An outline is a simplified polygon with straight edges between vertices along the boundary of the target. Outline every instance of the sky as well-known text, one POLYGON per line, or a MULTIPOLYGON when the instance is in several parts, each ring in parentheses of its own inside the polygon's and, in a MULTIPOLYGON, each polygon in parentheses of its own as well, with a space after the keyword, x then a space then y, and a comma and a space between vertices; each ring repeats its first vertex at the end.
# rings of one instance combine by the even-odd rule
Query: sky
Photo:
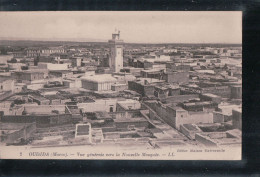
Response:
POLYGON ((242 43, 242 12, 236 11, 192 11, 138 11, 134 12, 102 11, 97 12, 83 11, 71 11, 67 12, 55 11, 49 12, 0 12, 0 38, 9 38, 33 40, 33 39, 52 40, 63 40, 90 41, 106 41, 110 39, 112 34, 116 28, 120 30, 121 39, 129 43, 238 43, 242 43))

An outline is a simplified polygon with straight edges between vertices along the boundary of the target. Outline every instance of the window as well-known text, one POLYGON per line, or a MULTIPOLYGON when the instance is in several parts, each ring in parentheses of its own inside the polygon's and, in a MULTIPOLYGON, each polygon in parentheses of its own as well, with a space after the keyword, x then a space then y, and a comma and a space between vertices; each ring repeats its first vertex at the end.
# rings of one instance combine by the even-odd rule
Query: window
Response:
POLYGON ((110 112, 113 112, 113 107, 110 107, 110 112))

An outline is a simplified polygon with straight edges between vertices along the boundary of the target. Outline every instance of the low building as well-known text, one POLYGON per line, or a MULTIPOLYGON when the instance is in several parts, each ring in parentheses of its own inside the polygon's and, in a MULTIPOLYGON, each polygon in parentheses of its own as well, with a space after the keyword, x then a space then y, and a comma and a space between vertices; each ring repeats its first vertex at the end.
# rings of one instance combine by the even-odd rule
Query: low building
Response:
POLYGON ((163 70, 154 69, 151 69, 147 70, 142 70, 141 73, 141 77, 145 78, 149 78, 162 79, 163 75, 163 70))
POLYGON ((0 128, 1 133, 0 135, 1 143, 9 144, 13 144, 26 143, 26 142, 31 136, 34 131, 35 133, 36 128, 36 124, 34 123, 2 123, 1 121, 0 128))
POLYGON ((197 125, 193 124, 184 124, 180 126, 180 131, 186 136, 190 139, 195 140, 195 134, 198 133, 202 132, 201 130, 197 125))
POLYGON ((216 86, 214 87, 209 87, 201 88, 201 92, 202 94, 209 93, 219 96, 223 98, 230 98, 231 92, 231 91, 230 87, 226 86, 216 86))
POLYGON ((72 122, 72 114, 69 112, 67 107, 63 105, 42 105, 38 106, 34 105, 28 105, 23 107, 22 115, 3 115, 1 119, 2 124, 3 123, 31 123, 36 122, 36 127, 39 128, 50 127, 62 125, 71 124, 72 122))
POLYGON ((67 78, 68 76, 68 78, 73 76, 73 72, 72 71, 64 70, 51 70, 53 71, 49 71, 49 78, 67 78))
POLYGON ((177 129, 178 130, 180 130, 180 126, 184 124, 189 124, 208 123, 213 123, 213 114, 208 112, 189 112, 180 107, 176 106, 165 105, 159 102, 155 101, 147 101, 144 103, 150 107, 149 112, 150 116, 152 119, 156 119, 157 117, 158 116, 171 126, 177 129))
POLYGON ((30 83, 34 81, 41 80, 45 79, 44 78, 44 74, 43 72, 31 71, 18 71, 11 73, 11 77, 14 79, 18 82, 26 83, 30 83))
POLYGON ((181 104, 183 109, 184 109, 188 111, 193 111, 195 112, 207 110, 209 112, 215 111, 215 110, 218 106, 218 104, 214 102, 210 101, 206 101, 202 102, 200 100, 200 102, 184 103, 181 104))
POLYGON ((126 84, 115 84, 111 85, 111 90, 114 91, 123 91, 128 89, 128 85, 126 84))
POLYGON ((138 77, 142 76, 141 75, 141 70, 142 72, 143 68, 139 68, 129 67, 124 67, 124 68, 120 70, 120 72, 129 73, 130 73, 135 76, 138 77))
POLYGON ((179 71, 177 72, 166 72, 163 78, 165 80, 167 81, 165 82, 172 83, 188 83, 189 81, 189 75, 188 71, 179 71))
POLYGON ((89 90, 98 91, 102 91, 111 90, 111 86, 117 82, 117 80, 109 74, 100 74, 102 75, 85 76, 81 78, 82 80, 82 88, 89 90))
POLYGON ((138 118, 131 118, 119 119, 115 119, 114 121, 117 129, 126 129, 124 130, 128 129, 128 131, 131 127, 131 129, 138 128, 142 128, 144 129, 148 127, 149 126, 149 122, 144 118, 140 118, 142 117, 138 118))
POLYGON ((39 105, 49 105, 50 104, 50 100, 45 98, 45 97, 37 95, 28 95, 28 99, 32 101, 37 103, 39 105))
POLYGON ((65 53, 65 51, 63 47, 54 47, 44 48, 34 47, 30 47, 32 48, 27 48, 26 51, 26 55, 29 57, 45 56, 49 56, 54 53, 65 53))
POLYGON ((226 121, 224 120, 228 120, 229 116, 224 114, 224 113, 216 111, 213 111, 213 122, 216 123, 222 123, 226 121))
POLYGON ((174 71, 190 71, 190 65, 189 64, 177 63, 171 63, 173 64, 168 64, 166 65, 167 69, 167 70, 174 71))
POLYGON ((135 81, 129 81, 128 84, 128 89, 131 90, 135 91, 143 96, 154 96, 154 86, 158 85, 165 82, 165 81, 152 78, 139 78, 135 81))
POLYGON ((14 81, 11 77, 7 76, 1 76, 0 79, 0 92, 7 91, 13 91, 14 89, 14 81))
POLYGON ((207 147, 224 147, 222 146, 232 147, 241 146, 241 131, 236 129, 235 129, 233 130, 232 130, 224 132, 210 132, 196 133, 195 136, 195 140, 199 142, 207 147))
POLYGON ((119 100, 115 98, 112 98, 108 99, 96 99, 94 102, 80 103, 77 104, 78 108, 84 113, 85 112, 93 112, 98 111, 115 112, 116 110, 116 105, 118 101, 119 100))
POLYGON ((216 103, 219 104, 221 103, 222 99, 221 97, 213 94, 207 93, 206 94, 202 94, 200 95, 200 99, 203 101, 211 101, 216 103))
POLYGON ((132 81, 136 80, 136 77, 133 75, 129 73, 126 73, 121 72, 117 73, 113 73, 112 76, 117 79, 117 82, 121 84, 128 84, 128 81, 132 81))
POLYGON ((70 58, 72 65, 72 67, 80 67, 82 63, 82 60, 84 59, 77 57, 73 57, 75 58, 70 58))
POLYGON ((173 96, 180 95, 180 87, 177 85, 170 84, 166 83, 168 84, 161 84, 154 87, 154 96, 155 96, 161 100, 166 99, 173 96))
POLYGON ((133 100, 129 99, 129 100, 122 101, 118 101, 116 109, 118 111, 125 111, 123 112, 130 110, 136 110, 141 109, 141 105, 139 101, 135 100, 133 100))
POLYGON ((168 96, 167 98, 159 100, 162 102, 167 104, 171 104, 175 105, 179 103, 188 102, 189 102, 193 100, 199 100, 199 94, 189 94, 185 95, 176 95, 168 96))
POLYGON ((39 62, 38 64, 38 68, 41 69, 47 69, 51 71, 54 70, 54 71, 61 70, 67 70, 69 65, 67 63, 61 64, 47 63, 43 63, 39 62))

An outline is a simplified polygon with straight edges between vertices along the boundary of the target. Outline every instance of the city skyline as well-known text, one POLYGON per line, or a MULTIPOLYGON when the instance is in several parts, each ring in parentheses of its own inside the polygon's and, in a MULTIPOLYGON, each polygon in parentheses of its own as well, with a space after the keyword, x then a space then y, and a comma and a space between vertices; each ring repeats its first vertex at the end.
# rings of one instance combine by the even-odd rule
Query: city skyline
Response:
POLYGON ((121 31, 121 38, 127 43, 225 43, 242 44, 242 12, 167 12, 139 12, 0 12, 0 20, 3 25, 0 30, 0 39, 7 39, 30 40, 59 41, 98 42, 107 42, 111 37, 111 33, 118 29, 121 31))
POLYGON ((1 148, 0 155, 2 159, 77 159, 172 160, 241 160, 242 134, 242 45, 232 44, 189 44, 185 45, 177 44, 144 44, 124 43, 126 35, 121 38, 123 32, 115 31, 107 37, 106 43, 93 43, 26 41, 1 41, 0 50, 0 144, 1 148))

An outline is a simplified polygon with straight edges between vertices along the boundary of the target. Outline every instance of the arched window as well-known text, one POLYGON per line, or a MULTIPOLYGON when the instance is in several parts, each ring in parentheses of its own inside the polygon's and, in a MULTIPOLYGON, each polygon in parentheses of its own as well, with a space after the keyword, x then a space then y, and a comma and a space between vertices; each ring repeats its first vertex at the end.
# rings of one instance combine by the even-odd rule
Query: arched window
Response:
POLYGON ((110 107, 110 112, 113 112, 113 107, 110 107))

